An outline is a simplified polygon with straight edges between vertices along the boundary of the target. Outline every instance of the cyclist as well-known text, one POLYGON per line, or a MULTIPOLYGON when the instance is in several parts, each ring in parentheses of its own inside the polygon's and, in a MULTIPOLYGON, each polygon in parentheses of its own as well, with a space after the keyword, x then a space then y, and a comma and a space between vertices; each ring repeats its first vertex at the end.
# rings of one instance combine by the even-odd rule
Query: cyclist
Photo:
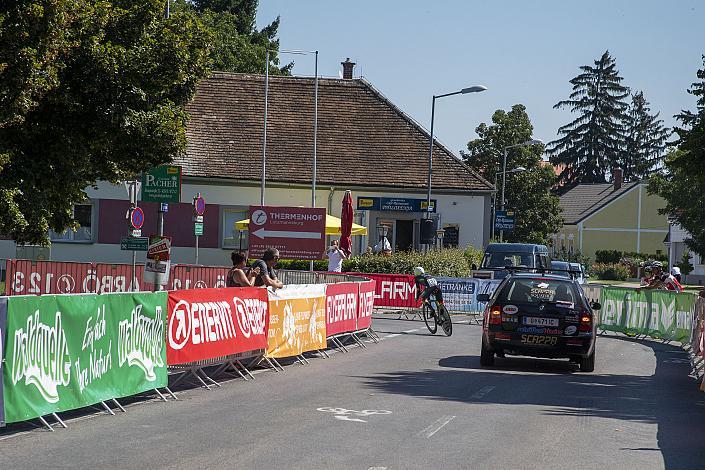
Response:
POLYGON ((418 266, 413 269, 415 277, 415 285, 417 290, 416 295, 417 302, 422 297, 424 301, 427 301, 431 295, 435 295, 436 299, 437 300, 442 302, 443 299, 441 290, 436 279, 425 273, 425 271, 422 267, 418 266))

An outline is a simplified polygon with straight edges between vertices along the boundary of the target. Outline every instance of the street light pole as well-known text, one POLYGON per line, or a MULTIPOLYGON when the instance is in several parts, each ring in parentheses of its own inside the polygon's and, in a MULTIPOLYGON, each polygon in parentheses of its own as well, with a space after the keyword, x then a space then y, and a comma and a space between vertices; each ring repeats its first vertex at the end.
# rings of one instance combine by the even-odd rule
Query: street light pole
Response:
POLYGON ((433 158, 434 130, 435 108, 435 101, 436 99, 455 95, 481 92, 487 90, 487 87, 480 85, 476 85, 454 92, 438 95, 433 95, 432 100, 432 108, 430 130, 430 140, 429 147, 428 168, 427 195, 427 202, 426 219, 431 217, 432 178, 433 158))
MULTIPOLYGON (((502 178, 501 205, 501 210, 504 211, 505 209, 505 196, 506 174, 507 173, 506 168, 508 152, 508 149, 525 146, 537 145, 538 144, 544 144, 541 140, 537 139, 534 139, 518 144, 507 146, 503 148, 503 168, 502 172, 503 176, 502 178)), ((500 229, 500 242, 503 242, 503 235, 504 229, 500 229)), ((494 226, 494 220, 493 223, 494 226)))

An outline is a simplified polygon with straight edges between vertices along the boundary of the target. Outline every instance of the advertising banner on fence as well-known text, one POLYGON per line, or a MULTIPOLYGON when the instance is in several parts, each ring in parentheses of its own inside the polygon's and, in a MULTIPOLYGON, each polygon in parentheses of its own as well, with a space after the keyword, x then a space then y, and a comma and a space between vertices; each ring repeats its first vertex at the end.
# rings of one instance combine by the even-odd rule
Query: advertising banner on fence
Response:
POLYGON ((415 308, 420 306, 421 304, 415 300, 416 288, 414 281, 414 276, 403 274, 358 273, 349 273, 371 279, 375 281, 375 305, 382 307, 415 308))
POLYGON ((22 296, 9 298, 7 306, 7 329, 3 381, 6 421, 12 422, 22 421, 51 413, 79 408, 112 398, 128 396, 167 385, 165 333, 166 292, 127 294, 52 296, 22 296))
POLYGON ((357 324, 359 293, 358 283, 354 282, 346 282, 342 283, 330 284, 326 286, 326 331, 328 337, 348 332, 355 332, 357 324))
POLYGON ((173 290, 184 289, 226 288, 226 280, 227 274, 230 268, 226 267, 213 267, 182 265, 177 265, 172 268, 172 279, 171 284, 173 290))
POLYGON ((313 285, 288 285, 274 292, 269 292, 269 299, 270 319, 268 333, 268 342, 267 357, 278 358, 295 356, 307 351, 323 349, 327 346, 326 325, 326 284, 315 284, 313 285))
POLYGON ((663 290, 642 290, 638 292, 633 289, 603 287, 601 305, 599 327, 606 330, 625 333, 642 334, 657 338, 686 342, 690 340, 695 308, 695 296, 687 293, 675 293, 663 290))
POLYGON ((267 290, 262 288, 249 287, 243 288, 203 289, 181 290, 169 292, 168 299, 167 334, 167 365, 173 365, 217 358, 267 347, 268 311, 268 299, 267 290))
POLYGON ((359 282, 359 303, 357 325, 357 330, 363 330, 371 327, 372 315, 375 303, 375 288, 376 284, 374 280, 369 281, 359 282))
POLYGON ((443 294, 444 303, 449 311, 454 312, 478 313, 483 311, 485 307, 485 302, 477 302, 477 295, 486 293, 491 295, 499 284, 500 280, 491 280, 471 278, 458 278, 438 277, 437 279, 443 294))
MULTIPOLYGON (((4 360, 4 345, 6 333, 7 297, 0 297, 0 378, 2 375, 4 360)), ((5 425, 4 407, 2 386, 0 386, 0 427, 5 425)))

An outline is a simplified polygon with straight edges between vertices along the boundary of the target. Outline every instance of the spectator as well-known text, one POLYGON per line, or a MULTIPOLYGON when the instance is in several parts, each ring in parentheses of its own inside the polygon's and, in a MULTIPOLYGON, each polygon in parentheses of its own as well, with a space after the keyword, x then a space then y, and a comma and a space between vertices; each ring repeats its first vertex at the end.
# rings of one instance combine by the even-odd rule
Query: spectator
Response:
POLYGON ((323 255, 328 258, 328 272, 342 272, 342 264, 343 260, 348 259, 349 255, 339 248, 339 240, 333 240, 331 245, 328 251, 323 255))
POLYGON ((374 248, 375 253, 380 254, 384 256, 391 256, 392 251, 391 246, 387 238, 383 237, 374 248))
POLYGON ((247 256, 241 251, 232 251, 231 258, 233 266, 228 272, 226 280, 226 287, 242 287, 253 286, 256 278, 260 273, 260 268, 258 267, 251 269, 247 273, 245 272, 247 256))
POLYGON ((277 288, 283 288, 283 283, 278 280, 275 269, 274 269, 279 259, 279 251, 275 248, 268 248, 263 254, 262 259, 255 261, 252 266, 253 270, 259 268, 259 273, 255 279, 255 286, 261 286, 277 288))
POLYGON ((681 284, 681 271, 679 267, 677 266, 673 266, 671 269, 671 274, 675 277, 679 284, 680 282, 681 284))

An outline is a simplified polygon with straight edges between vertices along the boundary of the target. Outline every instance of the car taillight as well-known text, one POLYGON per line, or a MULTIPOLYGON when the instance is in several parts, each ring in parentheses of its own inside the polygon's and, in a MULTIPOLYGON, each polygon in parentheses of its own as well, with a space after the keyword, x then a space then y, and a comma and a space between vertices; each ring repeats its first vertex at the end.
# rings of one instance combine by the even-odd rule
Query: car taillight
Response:
POLYGON ((580 324, 578 330, 581 332, 591 332, 592 330, 592 316, 587 312, 583 312, 582 314, 581 312, 580 324))
POLYGON ((501 315, 502 311, 500 306, 493 306, 490 310, 489 320, 489 324, 494 325, 501 325, 502 323, 501 315))

